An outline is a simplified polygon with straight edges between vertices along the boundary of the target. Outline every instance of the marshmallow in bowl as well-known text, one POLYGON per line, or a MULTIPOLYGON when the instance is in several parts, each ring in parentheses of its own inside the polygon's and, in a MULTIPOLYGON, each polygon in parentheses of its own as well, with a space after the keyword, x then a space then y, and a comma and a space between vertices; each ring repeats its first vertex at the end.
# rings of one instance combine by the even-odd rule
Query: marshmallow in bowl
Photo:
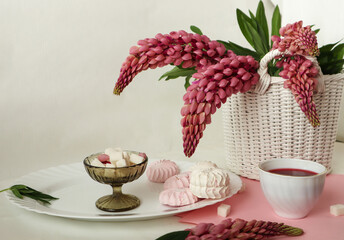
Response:
POLYGON ((92 166, 100 167, 104 167, 104 164, 96 158, 92 160, 91 163, 92 166))
POLYGON ((115 162, 117 168, 118 167, 126 167, 127 165, 127 163, 125 159, 120 159, 122 160, 119 160, 115 162))
POLYGON ((130 162, 135 163, 133 164, 138 164, 143 162, 144 158, 143 157, 138 155, 134 153, 130 154, 129 158, 130 162))
POLYGON ((123 159, 123 155, 122 152, 111 152, 113 153, 109 154, 110 159, 111 163, 113 161, 118 161, 123 159))
POLYGON ((120 167, 124 167, 136 165, 142 163, 147 157, 145 153, 140 153, 138 154, 130 152, 124 151, 123 152, 121 148, 109 148, 105 149, 104 153, 99 154, 95 159, 91 160, 90 164, 94 166, 101 167, 109 167, 113 168, 120 167), (111 164, 109 165, 106 164, 111 164))

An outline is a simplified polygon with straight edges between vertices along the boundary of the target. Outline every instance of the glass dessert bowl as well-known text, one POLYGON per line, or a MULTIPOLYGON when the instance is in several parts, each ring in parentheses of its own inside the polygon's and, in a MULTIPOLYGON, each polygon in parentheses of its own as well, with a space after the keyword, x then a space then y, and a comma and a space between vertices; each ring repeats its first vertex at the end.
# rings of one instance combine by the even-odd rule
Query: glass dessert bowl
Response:
MULTIPOLYGON (((147 166, 148 160, 147 156, 145 156, 142 162, 137 164, 133 164, 128 166, 122 167, 109 167, 95 166, 91 164, 93 160, 104 153, 97 153, 89 156, 85 158, 83 162, 86 170, 90 177, 97 182, 110 185, 114 191, 111 195, 107 195, 100 198, 95 203, 97 208, 104 211, 113 212, 117 212, 130 210, 135 208, 140 205, 140 199, 134 195, 122 193, 122 185, 126 183, 134 181, 140 177, 144 172, 147 166)), ((124 151, 129 154, 139 154, 138 152, 132 151, 124 151)))

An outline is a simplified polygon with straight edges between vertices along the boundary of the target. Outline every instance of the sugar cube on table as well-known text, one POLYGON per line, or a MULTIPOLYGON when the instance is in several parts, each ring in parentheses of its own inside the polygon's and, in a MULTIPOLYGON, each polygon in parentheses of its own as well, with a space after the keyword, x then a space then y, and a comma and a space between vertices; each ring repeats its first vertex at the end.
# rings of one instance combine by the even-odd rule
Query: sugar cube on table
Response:
POLYGON ((224 217, 228 217, 228 216, 230 212, 231 206, 226 204, 222 204, 217 208, 217 212, 218 216, 224 217))
POLYGON ((344 204, 336 204, 331 206, 330 207, 330 213, 335 216, 339 216, 344 215, 344 204))
POLYGON ((141 163, 144 159, 143 157, 133 153, 130 155, 130 161, 135 164, 137 164, 141 163))

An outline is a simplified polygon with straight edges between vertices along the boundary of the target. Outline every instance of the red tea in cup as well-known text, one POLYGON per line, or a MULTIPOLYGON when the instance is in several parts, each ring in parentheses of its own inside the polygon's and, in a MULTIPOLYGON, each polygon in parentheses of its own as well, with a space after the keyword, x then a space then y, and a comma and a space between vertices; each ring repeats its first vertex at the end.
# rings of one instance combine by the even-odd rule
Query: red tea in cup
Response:
POLYGON ((269 172, 282 175, 291 176, 312 176, 317 174, 318 173, 308 170, 301 169, 287 168, 276 168, 278 169, 273 169, 269 170, 269 172))

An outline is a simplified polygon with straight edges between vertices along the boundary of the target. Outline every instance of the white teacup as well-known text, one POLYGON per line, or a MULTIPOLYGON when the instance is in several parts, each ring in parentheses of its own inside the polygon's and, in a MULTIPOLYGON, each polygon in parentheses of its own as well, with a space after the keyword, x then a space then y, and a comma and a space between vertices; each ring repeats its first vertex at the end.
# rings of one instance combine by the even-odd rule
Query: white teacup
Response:
POLYGON ((260 181, 262 189, 266 198, 272 207, 275 213, 281 217, 293 219, 304 218, 312 209, 314 207, 322 192, 325 180, 327 169, 322 165, 318 163, 306 160, 292 159, 274 159, 263 162, 259 164, 260 177, 260 181), (268 172, 274 169, 299 169, 309 171, 316 173, 315 175, 307 176, 293 176, 268 172))

